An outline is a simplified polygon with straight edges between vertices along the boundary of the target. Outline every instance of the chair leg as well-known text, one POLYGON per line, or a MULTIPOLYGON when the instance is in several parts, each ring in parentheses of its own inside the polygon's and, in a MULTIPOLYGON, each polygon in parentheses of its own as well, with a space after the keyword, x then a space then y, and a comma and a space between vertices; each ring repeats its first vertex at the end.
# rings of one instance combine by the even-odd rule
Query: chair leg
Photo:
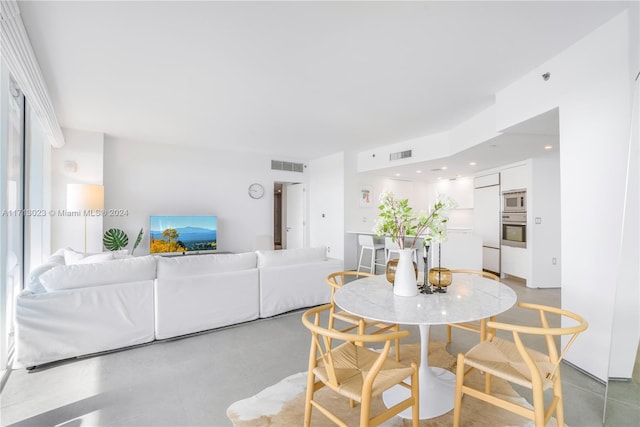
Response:
POLYGON ((304 425, 306 427, 310 427, 310 425, 312 406, 311 402, 313 398, 315 385, 315 376, 310 369, 308 376, 306 394, 305 402, 304 425))
POLYGON ((534 415, 534 421, 535 427, 544 427, 545 425, 544 419, 545 417, 544 399, 543 392, 541 388, 536 388, 532 390, 533 409, 534 415))
POLYGON ((367 396, 363 394, 361 402, 360 417, 360 427, 369 427, 370 423, 371 399, 370 392, 367 396))
POLYGON ((376 254, 376 250, 375 248, 371 248, 371 259, 370 270, 371 274, 375 274, 375 268, 376 254))
POLYGON ((364 253, 364 248, 361 248, 359 260, 358 265, 357 272, 360 272, 362 265, 362 261, 364 253))
POLYGON ((452 339, 452 327, 449 325, 446 326, 447 336, 447 344, 451 343, 452 339))
POLYGON ((413 397, 412 414, 412 427, 418 427, 420 422, 419 411, 420 402, 419 395, 419 380, 418 367, 416 363, 412 363, 413 372, 411 382, 411 388, 413 397))
MULTIPOLYGON (((397 338, 395 340, 395 358, 396 362, 399 362, 400 360, 400 340, 401 339, 397 338)), ((399 332, 400 330, 399 324, 395 324, 394 328, 393 329, 394 332, 399 332)))
MULTIPOLYGON (((358 334, 360 335, 364 335, 365 333, 366 328, 365 327, 365 323, 364 319, 361 318, 358 323, 358 334)), ((363 342, 359 341, 355 343, 358 346, 363 346, 364 344, 363 342)))
POLYGON ((487 394, 491 394, 492 382, 492 378, 491 374, 485 372, 485 393, 487 394))
POLYGON ((562 384, 559 370, 556 375, 556 379, 554 383, 554 387, 553 388, 555 396, 558 398, 555 410, 556 414, 557 424, 560 427, 564 427, 564 420, 563 399, 562 384))
POLYGON ((461 408, 463 393, 462 389, 464 381, 464 356, 461 352, 457 357, 456 380, 454 399, 453 427, 458 427, 460 423, 461 408))

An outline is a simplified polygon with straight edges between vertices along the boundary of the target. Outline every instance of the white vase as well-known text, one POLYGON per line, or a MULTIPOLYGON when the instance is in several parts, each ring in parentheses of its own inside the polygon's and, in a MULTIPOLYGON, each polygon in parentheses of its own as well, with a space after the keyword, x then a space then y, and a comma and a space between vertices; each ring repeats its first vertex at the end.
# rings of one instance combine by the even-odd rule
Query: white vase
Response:
POLYGON ((412 257, 412 249, 400 249, 400 255, 395 273, 394 286, 394 294, 400 296, 416 296, 418 293, 417 282, 412 257))

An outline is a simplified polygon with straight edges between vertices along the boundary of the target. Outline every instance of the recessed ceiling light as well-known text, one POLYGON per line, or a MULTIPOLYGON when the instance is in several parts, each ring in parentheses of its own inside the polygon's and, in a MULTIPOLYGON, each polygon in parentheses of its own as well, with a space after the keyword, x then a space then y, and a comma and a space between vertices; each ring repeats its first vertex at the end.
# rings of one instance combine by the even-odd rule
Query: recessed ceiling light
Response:
POLYGON ((477 163, 473 161, 468 164, 471 166, 475 166, 476 164, 477 163))
POLYGON ((402 175, 400 173, 396 173, 396 174, 394 175, 398 177, 402 175))
POLYGON ((553 146, 551 145, 547 145, 543 148, 546 150, 549 150, 553 148, 553 146))
POLYGON ((422 173, 422 171, 420 170, 416 170, 417 175, 418 174, 422 173))
POLYGON ((444 166, 440 169, 444 170, 447 170, 447 166, 444 166))

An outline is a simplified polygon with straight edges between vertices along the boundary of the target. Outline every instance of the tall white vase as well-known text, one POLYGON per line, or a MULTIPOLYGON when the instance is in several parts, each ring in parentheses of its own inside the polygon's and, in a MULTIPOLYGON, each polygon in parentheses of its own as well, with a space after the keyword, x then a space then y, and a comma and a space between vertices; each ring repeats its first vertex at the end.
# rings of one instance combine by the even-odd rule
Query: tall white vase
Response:
POLYGON ((412 257, 412 249, 400 249, 400 255, 395 273, 394 286, 394 294, 400 296, 416 296, 418 293, 417 282, 412 257))

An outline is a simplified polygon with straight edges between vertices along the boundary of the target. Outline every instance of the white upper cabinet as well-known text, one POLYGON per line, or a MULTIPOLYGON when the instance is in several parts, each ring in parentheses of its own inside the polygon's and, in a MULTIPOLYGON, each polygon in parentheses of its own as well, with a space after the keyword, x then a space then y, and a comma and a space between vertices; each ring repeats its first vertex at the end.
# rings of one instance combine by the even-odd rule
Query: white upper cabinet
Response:
POLYGON ((436 184, 436 193, 446 195, 452 198, 457 203, 457 209, 469 209, 473 208, 473 178, 461 178, 454 180, 441 181, 436 184))
POLYGON ((514 167, 506 168, 500 171, 501 191, 506 191, 522 189, 526 189, 530 187, 531 179, 531 170, 528 164, 522 164, 514 167))

